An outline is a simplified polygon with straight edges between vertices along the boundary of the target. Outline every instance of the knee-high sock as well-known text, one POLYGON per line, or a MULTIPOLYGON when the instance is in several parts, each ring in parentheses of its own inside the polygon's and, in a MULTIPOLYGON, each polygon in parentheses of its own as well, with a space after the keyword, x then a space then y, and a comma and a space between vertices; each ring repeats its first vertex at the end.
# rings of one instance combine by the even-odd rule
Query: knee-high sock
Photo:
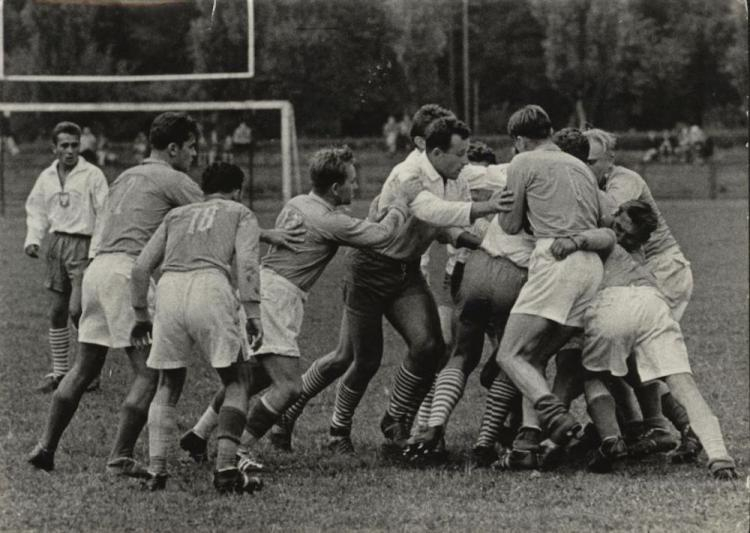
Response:
POLYGON ((427 427, 431 412, 433 399, 434 397, 436 385, 434 381, 429 391, 420 405, 416 418, 416 424, 414 428, 427 427))
POLYGON ((216 466, 217 470, 222 470, 235 467, 236 462, 236 455, 246 418, 245 413, 241 410, 231 406, 222 406, 219 412, 218 417, 217 452, 216 466))
POLYGON ((149 472, 153 474, 166 474, 167 470, 167 461, 169 456, 171 445, 177 431, 176 413, 176 409, 174 405, 151 403, 148 415, 149 441, 149 472))
POLYGON ((339 384, 335 401, 334 410, 331 421, 330 431, 332 436, 339 436, 350 435, 353 415, 366 390, 357 391, 346 386, 342 380, 339 384))
POLYGON ((219 414, 214 409, 213 405, 210 405, 204 412, 196 423, 192 430, 195 434, 204 439, 208 439, 208 438, 217 425, 219 414))
POLYGON ((416 413, 420 404, 431 387, 433 380, 433 376, 425 377, 419 376, 409 371, 403 363, 397 373, 387 410, 388 414, 396 420, 401 420, 410 427, 416 413))
POLYGON ((513 383, 503 371, 494 380, 489 389, 476 446, 488 447, 493 446, 498 439, 502 427, 506 417, 511 409, 516 398, 520 393, 513 383))
POLYGON ((68 327, 62 328, 50 328, 48 332, 48 337, 52 361, 52 369, 54 375, 63 375, 67 373, 69 369, 69 356, 70 332, 68 327))
POLYGON ((314 397, 331 384, 334 380, 328 379, 319 372, 317 359, 302 376, 302 392, 295 402, 285 410, 278 422, 278 425, 291 432, 297 419, 310 399, 314 397))
POLYGON ((265 395, 252 405, 248 414, 241 442, 243 448, 250 446, 263 437, 278 419, 280 415, 277 411, 272 408, 265 395))
POLYGON ((620 436, 620 429, 617 420, 615 403, 614 398, 610 395, 603 394, 595 396, 588 400, 587 410, 602 440, 612 437, 616 437, 620 436))
POLYGON ((445 368, 439 374, 435 382, 435 393, 428 425, 431 427, 444 426, 456 405, 463 394, 466 381, 466 377, 461 369, 457 368, 445 368))
POLYGON ((666 417, 675 427, 678 431, 683 432, 686 427, 690 425, 690 420, 687 412, 683 406, 678 402, 670 392, 667 392, 661 396, 661 404, 663 413, 666 417))

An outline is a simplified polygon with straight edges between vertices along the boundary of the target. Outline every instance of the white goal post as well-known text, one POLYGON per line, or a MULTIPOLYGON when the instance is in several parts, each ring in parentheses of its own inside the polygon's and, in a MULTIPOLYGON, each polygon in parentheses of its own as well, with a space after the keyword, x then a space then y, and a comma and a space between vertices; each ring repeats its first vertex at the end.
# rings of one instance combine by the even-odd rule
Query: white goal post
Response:
MULTIPOLYGON (((57 113, 124 112, 150 112, 159 113, 169 111, 199 112, 214 111, 278 110, 280 113, 282 194, 284 202, 291 199, 293 192, 300 193, 302 189, 294 112, 292 104, 288 101, 278 100, 259 101, 245 100, 247 101, 175 102, 115 102, 83 103, 18 103, 0 102, 0 111, 7 116, 14 113, 28 113, 51 112, 57 113)), ((5 205, 5 187, 2 167, 0 169, 0 192, 3 210, 5 205)))

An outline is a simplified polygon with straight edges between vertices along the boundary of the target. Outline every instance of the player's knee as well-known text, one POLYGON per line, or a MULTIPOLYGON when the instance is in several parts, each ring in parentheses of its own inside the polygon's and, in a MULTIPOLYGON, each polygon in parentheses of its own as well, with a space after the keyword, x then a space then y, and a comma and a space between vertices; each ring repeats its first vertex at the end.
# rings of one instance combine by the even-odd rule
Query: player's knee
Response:
POLYGON ((298 399, 302 392, 302 380, 298 377, 291 378, 283 382, 280 387, 280 392, 283 397, 285 405, 289 405, 298 399))
POLYGON ((429 365, 429 363, 434 361, 436 365, 438 360, 443 360, 445 349, 445 344, 442 338, 428 337, 425 336, 412 342, 410 350, 410 357, 425 364, 429 365))
POLYGON ((354 363, 354 370, 357 375, 370 377, 375 375, 380 366, 380 358, 367 358, 362 360, 356 361, 354 363))

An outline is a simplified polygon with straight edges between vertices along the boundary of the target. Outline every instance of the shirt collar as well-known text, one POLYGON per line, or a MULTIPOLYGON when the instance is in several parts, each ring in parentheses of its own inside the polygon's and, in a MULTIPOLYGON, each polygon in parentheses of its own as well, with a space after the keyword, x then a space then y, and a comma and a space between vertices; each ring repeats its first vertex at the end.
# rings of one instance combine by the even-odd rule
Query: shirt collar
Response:
MULTIPOLYGON (((76 165, 71 170, 68 174, 68 176, 72 175, 77 172, 85 169, 89 164, 83 157, 79 156, 76 165)), ((57 168, 59 161, 58 159, 55 159, 46 171, 57 178, 57 168)))
POLYGON ((420 167, 424 172, 427 178, 431 181, 436 181, 444 179, 437 171, 429 160, 426 152, 420 152, 418 162, 420 167))
POLYGON ((310 191, 308 195, 312 200, 322 205, 329 211, 333 211, 335 208, 335 206, 329 202, 329 201, 315 193, 314 191, 310 191))
POLYGON ((141 163, 142 164, 158 164, 166 166, 173 168, 169 163, 160 159, 150 157, 146 157, 141 163))
POLYGON ((561 151, 561 149, 555 144, 551 141, 552 140, 545 142, 535 147, 533 150, 546 151, 561 151))

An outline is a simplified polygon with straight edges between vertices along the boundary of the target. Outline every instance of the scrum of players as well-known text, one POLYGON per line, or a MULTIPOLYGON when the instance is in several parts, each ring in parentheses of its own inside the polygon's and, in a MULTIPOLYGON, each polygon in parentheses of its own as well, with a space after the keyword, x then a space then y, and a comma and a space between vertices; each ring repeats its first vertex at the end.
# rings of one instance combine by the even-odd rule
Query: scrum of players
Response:
POLYGON ((56 161, 40 175, 27 201, 26 255, 37 257, 44 234, 49 233, 46 286, 51 297, 50 346, 53 368, 38 390, 53 393, 43 435, 27 459, 34 467, 52 472, 57 447, 85 392, 95 385, 109 348, 124 348, 134 371, 106 468, 111 475, 140 478, 148 491, 167 487, 169 455, 177 439, 176 409, 192 358, 202 354, 216 370, 221 385, 194 426, 178 440, 195 462, 207 462, 209 435, 216 433, 216 462, 212 483, 219 493, 250 493, 262 488, 264 467, 254 449, 265 434, 276 448, 291 452, 295 423, 310 399, 337 381, 328 448, 332 454, 357 454, 351 436, 354 414, 383 357, 383 316, 403 339, 408 350, 397 370, 380 421, 383 456, 407 465, 435 465, 447 461, 448 421, 488 343, 492 350, 479 379, 488 392, 471 459, 474 466, 504 470, 549 470, 578 457, 590 472, 610 473, 625 459, 667 452, 672 462, 695 462, 704 451, 711 474, 719 480, 738 477, 717 420, 694 381, 679 323, 692 293, 691 269, 641 176, 615 163, 615 136, 601 129, 554 131, 544 109, 530 104, 516 111, 507 122, 515 156, 501 165, 488 145, 470 141, 471 130, 449 110, 430 103, 415 112, 411 134, 414 150, 389 173, 365 220, 337 208, 350 203, 356 185, 355 154, 346 146, 320 149, 309 160, 310 191, 284 204, 272 229, 261 229, 254 214, 239 202, 244 173, 232 163, 213 163, 204 170, 200 187, 186 174, 196 156, 197 124, 185 113, 162 113, 150 125, 151 156, 121 174, 108 188, 102 172, 79 157, 81 130, 74 123, 60 123, 52 133, 56 161), (349 248, 342 284, 344 306, 337 347, 302 371, 298 341, 307 295, 341 246, 349 248), (444 278, 428 285, 425 267, 434 242, 449 246, 444 278), (68 366, 69 316, 78 330, 79 352, 72 367, 68 366), (148 465, 134 458, 135 444, 145 424, 148 430, 148 465), (584 425, 568 409, 582 395, 591 421, 584 425), (548 363, 554 357, 555 379, 546 378, 548 363), (270 245, 260 258, 260 241, 270 245))

